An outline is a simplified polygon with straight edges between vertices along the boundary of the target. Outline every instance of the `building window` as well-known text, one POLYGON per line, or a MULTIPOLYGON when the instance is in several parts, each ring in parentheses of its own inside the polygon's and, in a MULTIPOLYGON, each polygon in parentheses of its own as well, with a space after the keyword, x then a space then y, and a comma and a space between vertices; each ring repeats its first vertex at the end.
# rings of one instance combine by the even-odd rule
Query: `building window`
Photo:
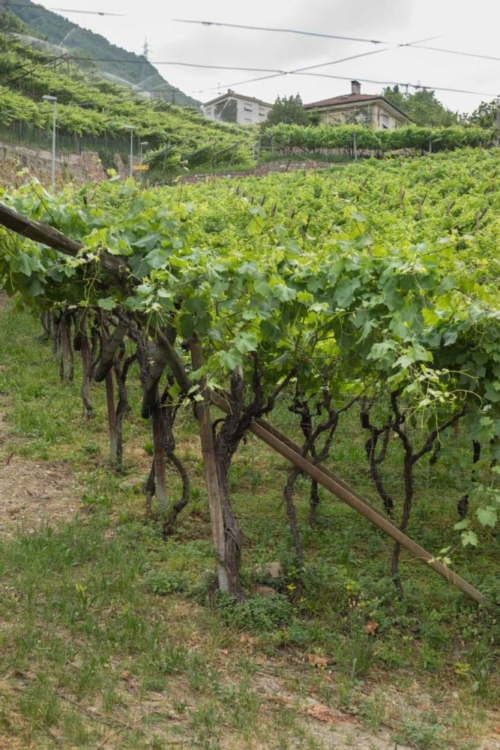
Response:
POLYGON ((252 123, 252 119, 250 118, 246 118, 244 119, 245 123, 253 124, 252 123))
POLYGON ((253 112, 253 107, 245 105, 244 107, 244 111, 247 112, 253 112))

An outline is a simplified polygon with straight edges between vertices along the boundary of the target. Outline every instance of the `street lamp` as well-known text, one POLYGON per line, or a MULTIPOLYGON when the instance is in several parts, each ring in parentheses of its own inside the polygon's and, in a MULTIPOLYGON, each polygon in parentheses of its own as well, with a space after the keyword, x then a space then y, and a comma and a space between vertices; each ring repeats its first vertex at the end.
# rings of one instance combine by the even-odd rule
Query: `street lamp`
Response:
POLYGON ((133 163, 134 141, 134 130, 133 126, 129 125, 125 125, 124 128, 125 129, 130 131, 130 177, 133 177, 133 163))
POLYGON ((149 142, 145 141, 144 142, 140 142, 140 162, 142 165, 143 161, 143 147, 148 146, 149 144, 149 142))
POLYGON ((57 97, 48 95, 43 95, 42 100, 53 103, 53 121, 52 144, 52 162, 51 167, 52 189, 55 190, 56 161, 56 132, 57 110, 57 97))

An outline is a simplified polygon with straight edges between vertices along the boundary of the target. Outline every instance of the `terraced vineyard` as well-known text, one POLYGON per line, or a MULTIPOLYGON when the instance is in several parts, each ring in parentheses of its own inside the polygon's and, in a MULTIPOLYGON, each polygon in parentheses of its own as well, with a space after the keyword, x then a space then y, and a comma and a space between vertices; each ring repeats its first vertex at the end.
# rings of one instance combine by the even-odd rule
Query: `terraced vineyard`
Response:
POLYGON ((181 160, 187 165, 212 164, 213 153, 220 152, 216 163, 221 164, 232 162, 243 163, 250 161, 252 140, 248 131, 235 125, 219 124, 206 118, 194 108, 176 106, 167 101, 146 99, 132 93, 127 88, 103 79, 91 63, 86 71, 67 59, 27 47, 8 35, 0 34, 0 124, 3 139, 22 140, 29 135, 35 146, 37 137, 42 139, 52 128, 52 105, 41 100, 46 93, 58 98, 57 122, 60 148, 64 143, 75 151, 80 142, 97 150, 127 150, 129 135, 124 128, 127 124, 133 127, 137 138, 148 141, 151 155, 158 154, 159 166, 179 167, 181 160))

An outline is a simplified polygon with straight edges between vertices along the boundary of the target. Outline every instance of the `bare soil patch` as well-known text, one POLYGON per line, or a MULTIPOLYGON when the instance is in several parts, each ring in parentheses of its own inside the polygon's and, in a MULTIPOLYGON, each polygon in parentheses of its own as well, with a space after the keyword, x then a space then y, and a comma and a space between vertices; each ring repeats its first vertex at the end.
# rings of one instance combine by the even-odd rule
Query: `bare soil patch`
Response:
MULTIPOLYGON (((63 463, 46 463, 23 459, 5 450, 0 452, 0 535, 11 535, 19 528, 29 532, 45 523, 71 519, 81 507, 81 493, 74 478, 63 463)), ((0 446, 9 435, 4 412, 0 410, 0 446)))
POLYGON ((45 464, 21 459, 15 456, 8 457, 0 467, 0 535, 11 535, 19 527, 26 531, 33 531, 44 523, 68 520, 76 514, 80 507, 80 495, 75 481, 68 473, 64 466, 55 464, 45 464))

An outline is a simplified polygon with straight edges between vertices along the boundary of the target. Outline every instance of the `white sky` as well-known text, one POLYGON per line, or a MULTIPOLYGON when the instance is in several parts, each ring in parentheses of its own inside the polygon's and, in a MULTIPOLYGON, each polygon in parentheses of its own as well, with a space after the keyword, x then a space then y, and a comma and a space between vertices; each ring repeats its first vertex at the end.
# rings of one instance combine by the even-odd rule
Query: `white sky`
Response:
MULTIPOLYGON (((292 35, 186 25, 172 22, 177 18, 277 27, 386 40, 394 45, 437 36, 429 45, 499 57, 500 3, 496 0, 333 0, 255 0, 245 3, 226 0, 185 0, 181 3, 154 0, 41 0, 43 6, 122 13, 127 17, 115 18, 62 13, 71 20, 104 36, 114 43, 141 54, 146 37, 151 49, 150 60, 258 67, 287 70, 326 62, 377 49, 374 45, 292 35)), ((417 83, 431 87, 457 88, 480 92, 485 95, 476 95, 435 92, 450 109, 467 112, 500 93, 500 61, 479 60, 408 48, 393 49, 383 53, 322 68, 318 72, 352 78, 417 83)), ((277 96, 300 93, 305 103, 350 92, 350 82, 306 76, 288 76, 231 87, 239 92, 273 102, 277 96)), ((169 82, 202 101, 211 99, 229 86, 259 75, 240 71, 213 71, 161 65, 157 68, 169 82)), ((363 93, 378 93, 383 86, 364 82, 363 93)))

